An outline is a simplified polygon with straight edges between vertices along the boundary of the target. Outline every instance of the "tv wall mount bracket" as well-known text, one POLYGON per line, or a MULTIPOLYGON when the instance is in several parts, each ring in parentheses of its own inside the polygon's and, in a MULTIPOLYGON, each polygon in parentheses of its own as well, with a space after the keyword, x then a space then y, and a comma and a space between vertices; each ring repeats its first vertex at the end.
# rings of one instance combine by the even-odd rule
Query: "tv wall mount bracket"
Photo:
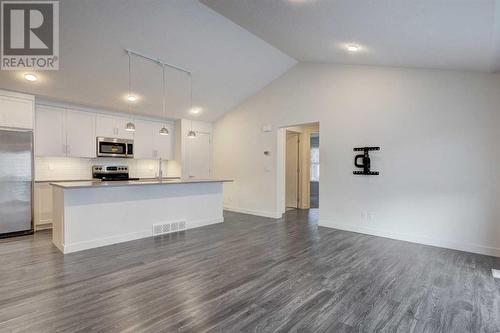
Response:
POLYGON ((353 151, 362 151, 363 153, 364 154, 359 154, 354 157, 354 163, 355 167, 360 168, 362 168, 362 171, 353 171, 353 174, 358 175, 379 175, 379 171, 372 171, 370 170, 371 164, 370 156, 369 155, 369 151, 379 151, 381 147, 357 147, 359 148, 354 148, 353 151), (361 163, 358 163, 359 159, 361 159, 361 163))

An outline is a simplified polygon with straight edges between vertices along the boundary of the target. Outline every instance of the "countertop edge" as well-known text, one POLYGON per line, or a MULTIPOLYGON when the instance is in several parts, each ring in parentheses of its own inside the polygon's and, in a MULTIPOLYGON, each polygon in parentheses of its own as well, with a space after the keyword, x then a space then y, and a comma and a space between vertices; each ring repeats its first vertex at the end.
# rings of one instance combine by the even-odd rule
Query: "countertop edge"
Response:
POLYGON ((196 184, 204 183, 233 182, 233 180, 225 179, 210 179, 208 180, 190 180, 168 181, 138 181, 116 182, 96 182, 88 181, 66 182, 51 182, 50 185, 66 190, 67 189, 97 188, 125 187, 134 186, 168 185, 196 184), (70 183, 87 183, 85 184, 68 184, 70 183))

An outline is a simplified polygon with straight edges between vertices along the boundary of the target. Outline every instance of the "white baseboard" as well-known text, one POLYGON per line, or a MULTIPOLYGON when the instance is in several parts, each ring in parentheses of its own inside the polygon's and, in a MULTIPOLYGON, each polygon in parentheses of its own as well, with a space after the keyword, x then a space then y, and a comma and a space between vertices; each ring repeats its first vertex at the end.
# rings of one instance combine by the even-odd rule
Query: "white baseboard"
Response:
MULTIPOLYGON (((62 245, 62 250, 56 243, 55 245, 65 254, 84 250, 110 245, 130 241, 139 239, 143 238, 152 237, 152 230, 151 228, 141 231, 97 239, 87 241, 83 241, 70 244, 66 244, 62 245)), ((204 226, 223 222, 225 218, 221 217, 214 219, 208 219, 192 221, 188 221, 186 230, 188 230, 204 226)))
POLYGON ((224 205, 224 210, 240 213, 252 215, 265 217, 277 219, 282 217, 281 213, 274 212, 270 212, 251 210, 245 209, 237 207, 224 205))
POLYGON ((318 221, 318 226, 326 227, 365 234, 387 238, 404 241, 426 245, 450 249, 498 257, 500 257, 500 248, 489 247, 480 245, 461 243, 450 241, 431 238, 423 236, 417 236, 399 233, 390 232, 382 230, 360 226, 347 225, 322 221, 318 221))

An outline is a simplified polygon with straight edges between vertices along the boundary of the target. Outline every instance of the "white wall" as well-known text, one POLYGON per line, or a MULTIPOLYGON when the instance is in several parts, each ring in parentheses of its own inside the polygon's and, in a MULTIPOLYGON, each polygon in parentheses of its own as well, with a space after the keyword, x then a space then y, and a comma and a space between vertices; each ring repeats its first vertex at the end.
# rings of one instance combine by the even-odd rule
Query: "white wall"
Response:
POLYGON ((500 256, 500 171, 500 75, 465 72, 355 66, 300 64, 217 122, 214 131, 215 176, 236 180, 225 185, 225 205, 233 209, 268 216, 280 216, 280 183, 277 157, 280 153, 278 127, 320 121, 321 145, 320 225, 447 247, 500 256), (373 169, 381 172, 380 176, 353 176, 353 146, 381 145, 382 151, 372 154, 373 169), (273 124, 273 133, 263 133, 263 124, 273 124), (271 150, 271 156, 264 156, 263 150, 271 150))

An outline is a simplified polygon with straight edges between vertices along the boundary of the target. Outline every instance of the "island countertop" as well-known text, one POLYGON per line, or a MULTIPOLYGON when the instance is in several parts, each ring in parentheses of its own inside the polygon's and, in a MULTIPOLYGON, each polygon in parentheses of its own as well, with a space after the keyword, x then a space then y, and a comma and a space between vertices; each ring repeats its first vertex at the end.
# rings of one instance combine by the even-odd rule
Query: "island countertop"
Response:
POLYGON ((93 181, 81 181, 59 182, 54 182, 50 183, 51 185, 65 189, 86 188, 111 187, 136 186, 151 185, 164 185, 187 184, 205 183, 226 182, 231 182, 234 180, 220 179, 165 179, 161 180, 153 179, 144 179, 142 180, 118 181, 101 181, 97 180, 93 181))

